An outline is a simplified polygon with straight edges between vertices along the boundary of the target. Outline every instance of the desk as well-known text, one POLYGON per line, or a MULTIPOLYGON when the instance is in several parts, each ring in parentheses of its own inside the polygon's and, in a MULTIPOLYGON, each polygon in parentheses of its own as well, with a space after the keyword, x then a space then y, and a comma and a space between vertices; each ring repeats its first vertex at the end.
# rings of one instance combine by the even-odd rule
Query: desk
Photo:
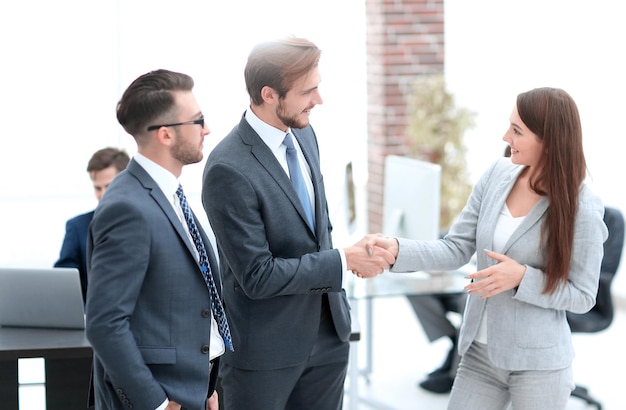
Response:
MULTIPOLYGON (((368 382, 372 369, 372 333, 373 325, 372 302, 374 298, 422 295, 432 295, 464 293, 464 288, 470 281, 464 277, 469 273, 477 271, 474 265, 466 265, 458 270, 439 272, 424 272, 396 273, 386 272, 371 279, 360 279, 355 277, 349 282, 346 291, 351 302, 354 317, 359 317, 359 302, 363 301, 365 305, 365 320, 366 364, 364 368, 360 367, 357 361, 358 354, 351 352, 350 367, 348 371, 351 377, 358 376, 364 376, 368 382)), ((373 408, 387 409, 388 407, 374 401, 361 398, 358 393, 358 380, 350 379, 349 401, 351 409, 359 409, 359 403, 363 402, 373 408)), ((351 350, 356 349, 356 345, 352 344, 351 350)))
POLYGON ((46 406, 47 410, 68 409, 87 409, 87 404, 92 361, 92 351, 83 331, 67 330, 0 327, 0 396, 2 400, 2 409, 15 410, 19 409, 18 396, 18 359, 27 358, 42 357, 45 361, 46 393, 46 406))

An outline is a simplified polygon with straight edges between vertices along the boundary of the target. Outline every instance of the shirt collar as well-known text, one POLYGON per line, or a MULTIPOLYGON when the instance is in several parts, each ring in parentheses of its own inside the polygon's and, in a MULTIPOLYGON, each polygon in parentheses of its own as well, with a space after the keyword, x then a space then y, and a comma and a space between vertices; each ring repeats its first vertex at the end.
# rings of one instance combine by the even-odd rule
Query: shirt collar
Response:
POLYGON ((294 138, 290 128, 285 132, 266 123, 256 116, 252 110, 248 108, 245 114, 245 118, 249 124, 265 143, 272 151, 277 151, 281 145, 287 133, 291 133, 293 138, 294 138))
POLYGON ((157 184, 167 198, 171 198, 175 194, 179 184, 178 180, 172 173, 148 158, 137 152, 133 157, 144 169, 157 184))

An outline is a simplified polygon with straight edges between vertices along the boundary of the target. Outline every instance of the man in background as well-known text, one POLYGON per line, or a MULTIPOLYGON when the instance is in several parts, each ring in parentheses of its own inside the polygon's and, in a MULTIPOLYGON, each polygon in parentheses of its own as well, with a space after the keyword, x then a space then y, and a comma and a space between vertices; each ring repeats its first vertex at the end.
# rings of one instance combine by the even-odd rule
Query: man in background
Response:
MULTIPOLYGON (((87 282, 86 259, 86 244, 89 225, 94 215, 94 210, 72 218, 66 222, 65 235, 61 249, 59 259, 55 262, 54 267, 77 268, 79 271, 83 297, 83 302, 86 302, 87 282)), ((126 168, 130 159, 126 152, 117 148, 108 147, 99 150, 93 154, 87 165, 87 171, 92 182, 95 195, 99 202, 109 185, 117 174, 126 168)))

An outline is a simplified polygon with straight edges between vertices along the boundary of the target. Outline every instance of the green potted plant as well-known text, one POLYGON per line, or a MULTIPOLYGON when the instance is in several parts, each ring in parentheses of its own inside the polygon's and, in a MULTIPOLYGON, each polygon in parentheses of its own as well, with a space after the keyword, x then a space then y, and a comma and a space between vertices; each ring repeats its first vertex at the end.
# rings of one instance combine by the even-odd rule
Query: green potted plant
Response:
POLYGON ((463 136, 466 130, 474 126, 474 113, 464 108, 457 107, 453 95, 447 91, 443 74, 422 75, 414 82, 414 90, 410 99, 409 124, 408 128, 409 144, 408 156, 421 160, 439 164, 442 170, 441 179, 441 202, 440 225, 441 230, 447 230, 463 208, 472 189, 469 179, 465 157, 466 149, 463 143, 463 136))

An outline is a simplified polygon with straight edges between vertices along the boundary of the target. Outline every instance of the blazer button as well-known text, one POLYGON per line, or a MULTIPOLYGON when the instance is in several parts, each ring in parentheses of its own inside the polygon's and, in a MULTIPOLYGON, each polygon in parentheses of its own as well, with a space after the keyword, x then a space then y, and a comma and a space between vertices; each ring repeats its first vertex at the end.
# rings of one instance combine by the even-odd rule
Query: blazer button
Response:
POLYGON ((204 354, 208 354, 209 352, 209 345, 203 345, 201 349, 201 352, 204 354))
POLYGON ((202 315, 205 319, 206 318, 210 317, 211 313, 211 310, 210 309, 206 309, 202 311, 202 315))

